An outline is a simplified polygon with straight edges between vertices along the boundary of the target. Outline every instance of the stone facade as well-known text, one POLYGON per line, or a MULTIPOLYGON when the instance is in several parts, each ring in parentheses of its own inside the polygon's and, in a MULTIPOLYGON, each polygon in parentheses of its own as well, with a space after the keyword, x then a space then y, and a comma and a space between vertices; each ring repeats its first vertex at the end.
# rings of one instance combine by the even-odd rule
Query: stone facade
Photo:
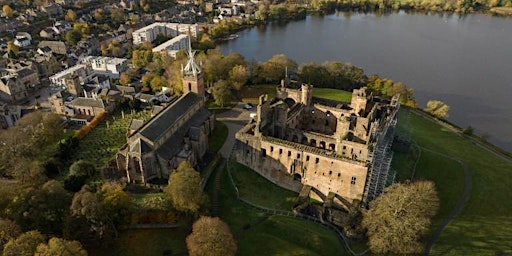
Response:
POLYGON ((323 200, 331 192, 353 203, 367 203, 380 193, 385 185, 391 159, 391 146, 397 111, 399 107, 397 95, 390 101, 374 97, 363 88, 354 90, 351 103, 344 103, 312 98, 312 86, 303 84, 299 85, 286 80, 278 87, 275 99, 268 99, 266 95, 261 96, 255 119, 240 130, 236 135, 236 142, 234 156, 237 161, 248 166, 276 184, 292 190, 299 191, 303 185, 309 185, 317 192, 311 196, 323 200))
POLYGON ((194 61, 193 55, 189 50, 189 61, 182 72, 184 88, 184 94, 174 102, 159 112, 150 120, 144 124, 139 120, 133 120, 130 127, 126 146, 119 151, 116 158, 118 169, 126 171, 128 182, 145 184, 155 179, 168 179, 170 173, 183 161, 189 161, 193 167, 198 164, 206 153, 208 145, 208 137, 214 129, 215 119, 214 115, 205 108, 205 102, 202 73, 194 61))

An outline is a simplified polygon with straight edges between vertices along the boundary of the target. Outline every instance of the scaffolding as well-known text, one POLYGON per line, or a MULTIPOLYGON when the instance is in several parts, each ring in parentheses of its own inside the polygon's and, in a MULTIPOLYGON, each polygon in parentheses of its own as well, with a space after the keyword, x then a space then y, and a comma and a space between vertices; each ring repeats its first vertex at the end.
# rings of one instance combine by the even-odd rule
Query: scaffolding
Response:
POLYGON ((394 132, 397 120, 397 114, 399 106, 398 103, 392 114, 385 120, 384 119, 381 128, 375 131, 373 141, 369 147, 368 162, 368 172, 362 202, 365 207, 374 199, 381 194, 388 182, 388 176, 394 151, 391 149, 394 137, 394 132))

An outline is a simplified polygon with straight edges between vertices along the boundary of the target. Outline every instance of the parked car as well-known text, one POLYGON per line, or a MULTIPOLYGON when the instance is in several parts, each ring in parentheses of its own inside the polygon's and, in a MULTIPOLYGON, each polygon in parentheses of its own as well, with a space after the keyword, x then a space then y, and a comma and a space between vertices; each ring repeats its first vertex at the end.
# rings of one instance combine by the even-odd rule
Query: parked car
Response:
POLYGON ((254 106, 254 105, 250 103, 246 103, 243 107, 244 109, 248 110, 253 108, 254 106))

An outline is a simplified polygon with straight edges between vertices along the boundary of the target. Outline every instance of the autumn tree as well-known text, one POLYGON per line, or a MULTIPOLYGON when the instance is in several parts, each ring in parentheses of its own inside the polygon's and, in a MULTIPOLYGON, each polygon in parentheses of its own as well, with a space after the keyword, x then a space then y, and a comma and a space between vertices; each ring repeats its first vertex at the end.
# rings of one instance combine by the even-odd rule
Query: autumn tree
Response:
POLYGON ((123 72, 123 74, 122 72, 120 76, 119 83, 124 86, 125 86, 129 85, 131 81, 131 77, 130 76, 127 72, 123 72))
MULTIPOLYGON (((91 192, 89 186, 84 186, 81 190, 74 195, 70 209, 71 216, 76 218, 80 223, 80 219, 85 220, 84 224, 88 227, 86 228, 82 226, 83 230, 88 230, 92 232, 92 234, 88 234, 88 237, 92 235, 101 238, 105 236, 109 232, 109 227, 111 223, 105 211, 104 210, 96 193, 91 192)), ((71 235, 67 232, 74 232, 74 230, 67 230, 66 235, 71 235)), ((70 236, 74 239, 78 239, 72 236, 70 236)))
POLYGON ((96 21, 100 21, 100 22, 104 20, 105 16, 105 11, 102 9, 95 9, 93 13, 94 18, 96 21))
POLYGON ((15 42, 9 41, 7 44, 7 52, 10 57, 14 57, 17 56, 17 55, 19 51, 19 47, 18 46, 13 43, 15 42))
POLYGON ((167 83, 166 79, 162 76, 154 76, 149 83, 151 88, 153 92, 157 92, 162 90, 162 87, 164 87, 168 84, 167 83))
POLYGON ((262 63, 260 66, 260 73, 259 75, 266 79, 269 82, 277 82, 284 78, 287 69, 289 74, 297 72, 297 68, 298 66, 296 62, 288 58, 283 54, 278 54, 280 55, 275 55, 266 62, 262 63))
POLYGON ((4 211, 9 218, 14 220, 24 230, 38 230, 45 233, 49 233, 60 234, 62 230, 62 224, 65 217, 68 213, 68 209, 70 204, 71 196, 64 188, 62 184, 55 180, 51 180, 40 186, 26 188, 19 192, 17 196, 13 198, 11 202, 4 211))
POLYGON ((77 16, 77 15, 73 10, 69 9, 68 9, 65 16, 65 20, 67 21, 74 22, 76 20, 77 16))
POLYGON ((448 112, 450 108, 448 105, 441 101, 437 100, 430 100, 427 102, 427 106, 424 110, 428 113, 438 118, 448 118, 449 116, 448 112))
POLYGON ((44 243, 45 239, 43 235, 38 231, 29 231, 22 234, 15 239, 11 239, 5 246, 3 252, 3 256, 33 256, 35 252, 37 247, 40 243, 44 243))
POLYGON ((235 65, 229 74, 229 79, 234 88, 239 91, 244 86, 247 81, 247 72, 246 68, 242 65, 235 65))
POLYGON ((93 163, 83 160, 78 160, 71 165, 69 169, 70 175, 83 176, 85 176, 89 178, 94 177, 97 173, 96 169, 93 163))
POLYGON ((189 161, 184 161, 170 174, 168 186, 165 189, 174 208, 180 211, 192 213, 196 213, 199 211, 201 204, 205 202, 206 197, 203 193, 200 186, 201 178, 199 173, 191 167, 189 161))
POLYGON ((15 11, 8 5, 3 5, 2 10, 4 18, 5 17, 10 18, 14 15, 15 11))
POLYGON ((125 192, 120 184, 112 183, 105 183, 99 191, 100 201, 101 206, 105 212, 108 217, 115 223, 113 224, 119 225, 128 223, 130 214, 131 214, 135 206, 133 201, 131 197, 125 192))
POLYGON ((125 14, 122 9, 118 8, 115 8, 111 10, 110 17, 113 21, 120 23, 120 22, 124 22, 125 18, 125 14))
POLYGON ((419 181, 414 183, 404 184, 396 183, 385 189, 383 194, 370 203, 369 209, 363 213, 362 227, 367 230, 368 242, 371 251, 376 254, 416 254, 421 252, 423 248, 420 240, 429 230, 431 223, 431 219, 436 213, 439 207, 439 201, 434 183, 430 181, 419 181))
POLYGON ((8 241, 12 239, 16 239, 21 233, 21 229, 19 227, 14 221, 7 219, 0 219, 0 251, 3 251, 4 246, 8 241))
POLYGON ((222 221, 217 217, 202 216, 192 225, 192 233, 186 238, 186 242, 189 254, 189 255, 194 256, 208 255, 213 256, 224 256, 235 255, 237 248, 236 243, 227 224, 222 221))
POLYGON ((220 107, 224 107, 224 104, 228 102, 230 98, 231 94, 229 87, 228 82, 224 80, 218 80, 214 85, 212 93, 216 104, 220 106, 220 107))
POLYGON ((88 256, 87 252, 82 246, 80 242, 76 241, 71 241, 55 237, 53 237, 46 243, 40 243, 37 247, 34 256, 88 256))

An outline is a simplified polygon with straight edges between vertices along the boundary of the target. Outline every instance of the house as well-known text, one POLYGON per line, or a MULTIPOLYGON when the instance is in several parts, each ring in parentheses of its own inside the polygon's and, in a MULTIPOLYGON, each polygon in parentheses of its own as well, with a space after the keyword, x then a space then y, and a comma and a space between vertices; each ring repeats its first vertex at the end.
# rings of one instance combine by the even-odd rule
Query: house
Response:
POLYGON ((16 35, 14 42, 14 44, 20 47, 25 47, 31 45, 32 38, 30 34, 26 32, 18 32, 16 35))
MULTIPOLYGON (((57 61, 56 57, 52 55, 50 50, 50 53, 40 54, 33 57, 32 60, 36 68, 40 78, 47 78, 55 74, 61 70, 61 65, 59 61, 57 61)), ((45 48, 50 48, 46 46, 45 48)))
POLYGON ((96 116, 104 112, 113 110, 113 105, 108 105, 106 101, 102 99, 98 98, 92 98, 78 97, 69 102, 66 106, 72 111, 68 112, 73 114, 69 115, 69 120, 80 125, 86 125, 96 116))
MULTIPOLYGON (((60 86, 66 86, 66 79, 70 77, 75 77, 79 80, 78 84, 82 83, 85 81, 88 74, 87 69, 87 65, 83 64, 78 64, 74 66, 59 72, 54 75, 49 77, 50 82, 55 85, 60 86)), ((82 90, 77 90, 80 91, 82 90)))
POLYGON ((52 27, 48 27, 43 29, 39 32, 40 37, 49 39, 53 39, 58 35, 52 27))
POLYGON ((149 184, 156 180, 167 180, 171 172, 183 161, 189 161, 193 167, 201 162, 208 146, 208 137, 214 129, 215 116, 205 108, 205 93, 201 69, 195 63, 193 55, 189 50, 189 60, 186 66, 182 71, 183 87, 184 94, 175 101, 164 108, 144 124, 139 120, 132 120, 126 145, 115 155, 118 168, 126 172, 128 181, 132 183, 149 184))
POLYGON ((120 77, 120 73, 128 70, 128 60, 124 58, 105 57, 97 56, 87 56, 80 59, 79 61, 84 64, 90 65, 91 69, 96 73, 103 74, 112 78, 117 79, 120 77))
POLYGON ((41 10, 47 14, 49 16, 54 17, 60 15, 64 14, 63 13, 62 7, 58 4, 54 3, 50 3, 41 7, 41 10))
POLYGON ((28 97, 28 93, 27 88, 18 77, 15 73, 4 70, 4 74, 0 78, 0 99, 9 102, 17 102, 25 99, 28 97))
POLYGON ((48 55, 52 54, 52 51, 50 47, 46 46, 43 47, 39 48, 38 48, 36 52, 41 55, 48 55))
POLYGON ((55 33, 59 35, 63 34, 72 29, 71 25, 69 22, 65 21, 57 21, 52 28, 55 32, 55 33))
POLYGON ((63 55, 67 54, 68 48, 64 42, 60 41, 42 41, 38 44, 38 48, 40 48, 49 47, 51 50, 53 54, 59 54, 63 55))
POLYGON ((15 122, 21 118, 21 107, 17 105, 8 104, 0 102, 0 129, 6 129, 10 127, 14 126, 15 122))

